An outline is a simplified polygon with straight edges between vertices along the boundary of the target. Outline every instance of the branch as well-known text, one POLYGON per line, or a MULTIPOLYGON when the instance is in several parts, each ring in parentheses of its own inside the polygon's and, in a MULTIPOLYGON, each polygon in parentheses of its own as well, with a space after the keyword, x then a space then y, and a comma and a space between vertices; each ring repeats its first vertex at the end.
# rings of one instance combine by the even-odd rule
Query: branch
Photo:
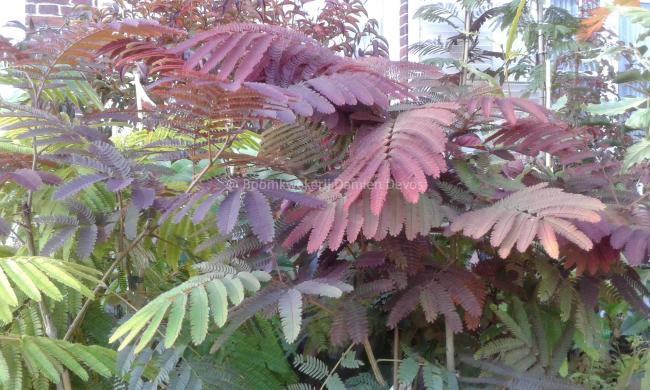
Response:
POLYGON ((379 369, 377 361, 374 356, 371 345, 370 344, 368 338, 365 338, 363 342, 364 348, 371 366, 373 374, 376 380, 382 388, 385 384, 385 381, 379 369))
MULTIPOLYGON (((126 249, 118 254, 113 262, 105 272, 102 278, 93 291, 93 296, 99 293, 99 291, 105 287, 108 279, 117 265, 128 256, 129 252, 150 232, 145 228, 130 244, 126 249)), ((84 316, 90 305, 91 299, 87 298, 83 305, 72 322, 62 340, 69 340, 76 329, 80 324, 84 316)))
POLYGON ((211 158, 206 166, 192 181, 188 187, 185 191, 185 193, 190 193, 192 189, 196 186, 214 164, 220 156, 225 150, 232 142, 236 136, 231 137, 229 135, 224 142, 222 146, 215 155, 215 156, 211 158))
POLYGON ((320 387, 319 390, 323 390, 325 388, 326 384, 329 379, 334 373, 335 371, 341 363, 346 354, 350 351, 355 344, 353 342, 343 353, 334 366, 330 371, 320 387))

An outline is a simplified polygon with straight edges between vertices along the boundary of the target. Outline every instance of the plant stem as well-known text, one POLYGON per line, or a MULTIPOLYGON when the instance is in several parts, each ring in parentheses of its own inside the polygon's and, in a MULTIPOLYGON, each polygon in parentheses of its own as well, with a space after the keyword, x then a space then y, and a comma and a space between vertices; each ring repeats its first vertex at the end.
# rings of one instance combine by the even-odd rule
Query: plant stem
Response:
POLYGON ((320 387, 319 390, 323 390, 325 387, 328 379, 333 375, 335 371, 341 363, 345 355, 351 350, 354 345, 354 343, 352 343, 343 353, 334 366, 330 371, 320 387))
POLYGON ((368 358, 374 376, 376 380, 382 387, 385 385, 385 381, 379 369, 377 361, 374 356, 371 345, 370 344, 368 338, 365 338, 363 342, 364 348, 368 358))
POLYGON ((399 334, 398 327, 395 327, 394 331, 393 350, 393 389, 398 390, 399 384, 398 378, 399 362, 399 334))
MULTIPOLYGON (((30 256, 37 256, 38 254, 35 243, 32 214, 33 196, 33 190, 28 191, 27 199, 23 205, 22 210, 23 223, 27 236, 27 248, 30 256)), ((45 333, 48 338, 54 339, 58 338, 57 330, 54 324, 50 313, 45 303, 43 297, 38 303, 38 307, 43 322, 45 333)), ((60 375, 61 380, 56 389, 71 390, 71 385, 68 372, 65 369, 60 375)), ((32 161, 31 168, 34 172, 37 166, 38 154, 35 136, 32 140, 32 161)))
POLYGON ((185 191, 185 193, 190 193, 195 186, 199 183, 202 178, 209 170, 213 166, 216 161, 229 145, 231 144, 235 137, 228 136, 224 142, 222 146, 217 152, 214 157, 210 158, 208 163, 204 169, 195 177, 185 191))
POLYGON ((446 349, 446 360, 447 370, 451 372, 455 372, 455 362, 454 357, 455 353, 454 342, 454 335, 449 322, 445 316, 445 331, 446 341, 445 345, 446 349))
MULTIPOLYGON (((116 267, 129 253, 149 232, 146 227, 129 245, 126 249, 118 254, 113 262, 105 272, 102 278, 93 291, 93 296, 99 293, 99 291, 105 287, 108 279, 116 267)), ((72 322, 62 340, 69 340, 74 332, 80 324, 92 300, 88 297, 72 322)))

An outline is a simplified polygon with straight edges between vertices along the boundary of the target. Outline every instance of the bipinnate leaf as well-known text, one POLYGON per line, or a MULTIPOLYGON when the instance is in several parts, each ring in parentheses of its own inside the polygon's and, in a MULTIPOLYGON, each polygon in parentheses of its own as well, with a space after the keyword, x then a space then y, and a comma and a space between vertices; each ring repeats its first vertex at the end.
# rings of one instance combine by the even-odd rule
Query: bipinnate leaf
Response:
MULTIPOLYGON (((0 304, 8 309, 12 309, 21 304, 17 290, 21 292, 29 299, 41 301, 43 294, 55 301, 61 301, 64 297, 60 286, 62 285, 88 296, 92 296, 92 292, 70 273, 78 273, 84 275, 83 278, 92 282, 97 282, 98 272, 88 267, 40 256, 33 257, 12 257, 0 259, 0 304)), ((10 323, 12 319, 12 310, 0 310, 0 322, 10 323)))
POLYGON ((107 178, 105 175, 99 174, 91 174, 89 175, 81 176, 76 178, 61 185, 57 189, 53 194, 53 200, 63 200, 94 184, 107 178))
POLYGON ((242 272, 233 275, 236 271, 233 267, 229 267, 233 273, 224 273, 229 270, 225 267, 222 272, 210 273, 196 276, 177 286, 159 295, 139 310, 129 319, 118 327, 108 340, 112 343, 121 340, 118 350, 122 350, 141 334, 140 340, 135 349, 135 353, 142 351, 147 345, 166 317, 166 332, 164 338, 165 348, 171 348, 176 342, 185 323, 189 323, 191 340, 195 344, 201 344, 206 338, 211 317, 215 325, 220 327, 225 324, 228 314, 228 297, 234 305, 240 304, 244 298, 244 285, 251 291, 259 289, 261 280, 268 280, 269 275, 261 270, 254 273, 242 272), (257 283, 253 282, 250 278, 257 278, 257 283))
POLYGON ((167 330, 164 341, 165 348, 171 348, 179 335, 182 327, 183 320, 185 316, 187 300, 187 295, 183 294, 179 294, 174 298, 168 320, 167 330))
POLYGON ((317 295, 326 297, 339 298, 342 296, 343 292, 340 288, 329 284, 328 283, 315 280, 309 280, 300 283, 294 287, 302 293, 310 295, 317 295))
POLYGON ((238 188, 229 193, 225 198, 220 205, 217 219, 217 223, 220 234, 225 235, 231 233, 237 221, 237 220, 241 206, 241 200, 242 190, 238 188))
POLYGON ((45 244, 41 250, 41 253, 46 256, 51 255, 64 245, 67 240, 73 236, 76 230, 76 226, 63 226, 56 231, 45 244))
POLYGON ((380 215, 385 201, 390 179, 397 185, 405 200, 410 203, 417 203, 420 195, 426 191, 428 187, 426 176, 439 177, 440 173, 446 171, 446 163, 443 157, 447 140, 443 128, 453 122, 457 105, 452 103, 441 103, 410 110, 401 114, 393 121, 389 121, 375 128, 368 128, 359 133, 350 147, 350 156, 345 165, 344 169, 335 181, 334 189, 348 188, 345 194, 345 205, 348 209, 369 185, 373 189, 370 195, 372 200, 370 207, 373 215, 380 215))
POLYGON ((209 320, 209 312, 208 297, 204 287, 202 286, 197 286, 192 291, 190 295, 190 332, 193 343, 197 345, 203 342, 207 333, 209 320))
POLYGON ((300 331, 302 319, 302 305, 303 305, 301 292, 295 289, 290 289, 279 298, 278 303, 278 307, 282 324, 282 327, 285 339, 289 343, 293 343, 297 338, 300 331))
POLYGON ((251 226, 253 231, 261 243, 269 243, 273 240, 274 234, 274 224, 273 217, 269 203, 265 196, 263 195, 257 190, 253 188, 246 193, 245 198, 245 208, 249 223, 251 226))
POLYGON ((13 179, 14 183, 15 182, 26 189, 31 191, 35 191, 44 184, 40 175, 35 171, 30 169, 26 169, 22 168, 14 171, 8 175, 13 179))
POLYGON ((604 209, 604 204, 598 200, 583 195, 566 193, 556 188, 547 188, 547 182, 541 184, 518 191, 486 208, 465 213, 455 218, 451 226, 452 233, 462 231, 465 235, 479 240, 491 230, 490 245, 499 248, 499 255, 504 258, 508 256, 512 248, 516 245, 518 251, 525 251, 530 245, 535 235, 538 239, 551 258, 559 257, 559 247, 555 234, 559 234, 584 250, 590 250, 593 245, 588 236, 577 228, 571 221, 599 222, 601 217, 598 212, 604 209))

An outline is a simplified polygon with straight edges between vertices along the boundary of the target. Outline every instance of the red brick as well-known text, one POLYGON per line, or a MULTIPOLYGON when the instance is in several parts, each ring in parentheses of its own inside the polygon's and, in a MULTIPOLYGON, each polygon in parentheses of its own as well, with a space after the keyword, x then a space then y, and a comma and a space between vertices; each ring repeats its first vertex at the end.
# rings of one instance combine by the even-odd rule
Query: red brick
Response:
POLYGON ((92 0, 71 0, 72 3, 76 5, 81 5, 79 4, 86 5, 92 5, 92 0))
POLYGON ((61 13, 61 15, 66 16, 70 15, 73 12, 74 8, 75 7, 69 6, 62 6, 60 7, 61 13))
POLYGON ((28 4, 25 6, 25 10, 26 14, 35 14, 36 12, 36 6, 33 4, 28 4))
POLYGON ((45 25, 59 27, 64 23, 64 19, 60 17, 54 16, 29 16, 27 20, 28 20, 28 25, 30 20, 36 26, 41 26, 45 25))
POLYGON ((39 4, 51 4, 68 5, 70 4, 70 0, 39 0, 35 2, 39 4))
POLYGON ((59 6, 57 5, 51 5, 47 4, 45 5, 39 5, 38 8, 38 13, 44 15, 59 15, 59 6))

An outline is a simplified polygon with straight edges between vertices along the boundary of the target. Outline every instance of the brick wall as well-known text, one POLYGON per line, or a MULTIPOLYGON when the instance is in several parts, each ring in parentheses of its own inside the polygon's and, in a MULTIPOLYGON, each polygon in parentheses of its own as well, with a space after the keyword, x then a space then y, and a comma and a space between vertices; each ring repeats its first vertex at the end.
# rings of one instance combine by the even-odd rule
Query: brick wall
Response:
POLYGON ((32 22, 35 25, 53 25, 51 26, 61 25, 64 17, 70 14, 76 5, 96 5, 96 0, 26 0, 25 8, 26 22, 28 23, 32 22))

